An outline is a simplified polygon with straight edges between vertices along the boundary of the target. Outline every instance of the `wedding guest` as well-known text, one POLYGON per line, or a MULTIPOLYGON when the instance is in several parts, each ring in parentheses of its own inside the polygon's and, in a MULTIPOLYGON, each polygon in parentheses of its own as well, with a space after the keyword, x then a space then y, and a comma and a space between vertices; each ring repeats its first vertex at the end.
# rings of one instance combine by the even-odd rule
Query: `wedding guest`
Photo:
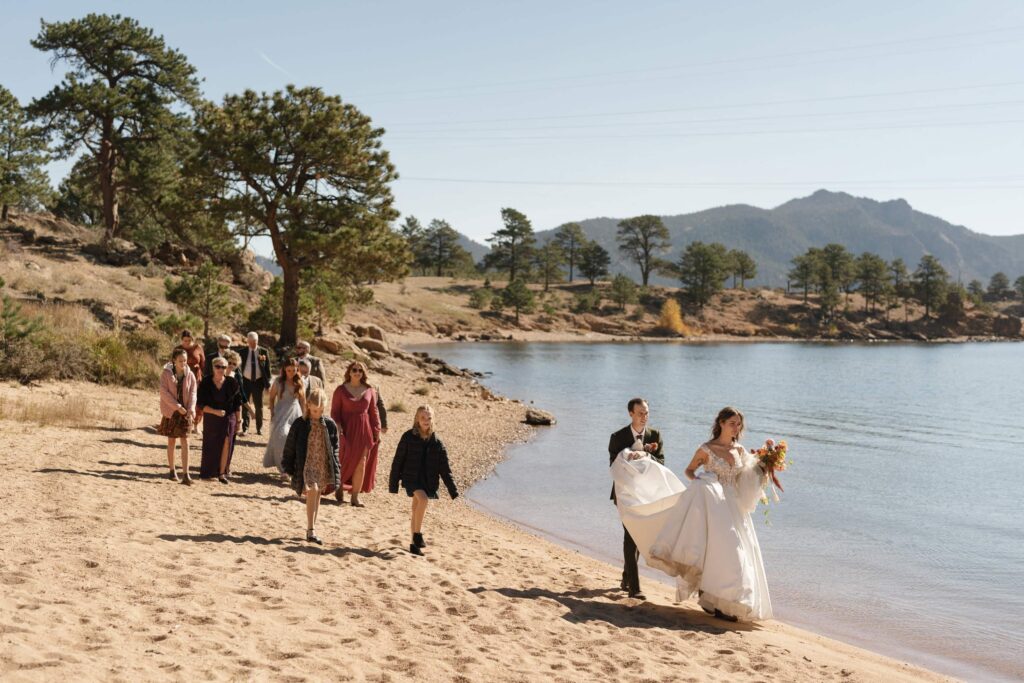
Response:
MULTIPOLYGON (((269 353, 268 349, 258 345, 258 333, 249 331, 246 338, 246 345, 238 350, 240 354, 243 385, 246 396, 252 399, 257 435, 262 434, 263 416, 263 393, 265 389, 269 388, 272 377, 270 372, 269 353)), ((250 418, 248 413, 243 417, 242 434, 248 433, 250 418)))
MULTIPOLYGON (((204 377, 205 359, 205 355, 200 345, 195 342, 192 332, 187 329, 182 331, 179 347, 185 350, 187 354, 187 364, 198 382, 204 377)), ((197 414, 192 426, 192 433, 197 433, 199 425, 201 424, 203 417, 203 412, 197 414)))
POLYGON ((213 375, 212 364, 215 358, 225 358, 226 352, 230 350, 232 341, 230 336, 226 334, 218 335, 216 346, 206 351, 205 375, 213 375))
MULTIPOLYGON (((609 445, 610 465, 614 462, 617 455, 625 449, 630 448, 639 440, 643 451, 649 453, 653 459, 663 465, 664 461, 662 438, 658 430, 647 427, 649 408, 647 402, 641 398, 632 398, 626 406, 631 420, 630 424, 611 435, 609 445)), ((620 586, 632 599, 647 600, 640 588, 638 566, 639 551, 629 531, 623 525, 624 535, 623 545, 624 565, 620 586)), ((616 502, 615 489, 613 484, 610 500, 616 502)))
MULTIPOLYGON (((240 394, 242 415, 244 415, 248 409, 247 397, 244 391, 243 382, 239 368, 241 363, 240 356, 237 352, 229 349, 223 353, 223 359, 229 364, 226 372, 226 376, 234 379, 239 386, 240 394)), ((231 473, 231 464, 233 457, 233 453, 241 422, 239 421, 232 436, 226 471, 226 475, 230 477, 231 473)))
POLYGON ((269 395, 269 403, 271 418, 271 429, 263 460, 263 467, 275 467, 282 476, 282 481, 287 481, 288 477, 282 466, 284 449, 292 423, 303 414, 305 402, 305 384, 299 372, 296 359, 287 357, 282 364, 280 374, 271 387, 269 395))
POLYGON ((187 365, 192 371, 197 381, 201 381, 204 375, 205 361, 205 355, 203 350, 200 345, 195 342, 192 332, 186 329, 181 332, 180 347, 187 351, 187 365))
POLYGON ((422 525, 429 499, 438 499, 439 479, 443 481, 452 500, 459 496, 452 476, 446 448, 434 430, 433 412, 430 406, 417 407, 412 428, 405 432, 400 439, 392 465, 389 480, 389 491, 397 494, 400 483, 412 499, 411 512, 411 528, 412 540, 408 550, 415 555, 422 555, 422 548, 426 547, 422 532, 422 525))
POLYGON ((318 377, 311 374, 311 364, 308 358, 298 359, 298 366, 299 372, 306 384, 306 398, 310 396, 311 392, 317 389, 326 390, 323 381, 318 377))
POLYGON ((380 431, 381 435, 386 435, 388 431, 388 424, 387 411, 385 407, 384 401, 380 392, 379 387, 375 387, 376 399, 376 405, 381 426, 380 431))
POLYGON ((305 414, 292 424, 285 446, 282 463, 283 470, 290 475, 293 489, 306 500, 307 525, 306 540, 321 545, 323 541, 316 535, 315 528, 321 495, 328 495, 340 486, 339 440, 338 426, 330 417, 323 416, 328 399, 322 387, 311 391, 306 402, 305 414))
POLYGON ((346 369, 343 383, 336 388, 332 397, 331 416, 341 429, 345 441, 341 462, 341 478, 342 486, 335 495, 339 503, 344 503, 344 488, 351 490, 351 505, 355 507, 365 507, 359 499, 360 493, 372 491, 375 481, 381 425, 377 408, 377 399, 375 391, 369 384, 365 364, 354 360, 346 369))
POLYGON ((170 479, 190 486, 192 482, 189 472, 189 436, 196 416, 197 384, 195 377, 187 366, 187 351, 179 347, 171 353, 171 362, 164 366, 160 379, 160 406, 162 418, 157 432, 168 438, 167 454, 170 479), (174 453, 176 440, 180 441, 183 478, 179 479, 175 469, 174 453))
POLYGON ((222 484, 229 484, 226 474, 228 470, 231 445, 240 418, 241 400, 241 390, 235 379, 227 376, 228 362, 223 359, 217 359, 213 364, 214 375, 203 378, 199 385, 198 394, 198 404, 200 409, 206 416, 203 425, 203 442, 200 475, 200 479, 209 479, 216 476, 222 484))
POLYGON ((296 345, 296 356, 298 360, 308 359, 312 368, 310 374, 319 378, 322 384, 326 387, 326 379, 321 359, 309 354, 311 348, 309 342, 300 340, 296 345))

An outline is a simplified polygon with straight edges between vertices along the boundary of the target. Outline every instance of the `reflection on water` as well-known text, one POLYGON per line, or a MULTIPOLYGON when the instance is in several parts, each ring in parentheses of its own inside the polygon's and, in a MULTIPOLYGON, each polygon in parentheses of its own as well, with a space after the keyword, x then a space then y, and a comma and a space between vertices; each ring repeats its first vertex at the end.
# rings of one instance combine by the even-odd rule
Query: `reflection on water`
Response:
POLYGON ((1024 526, 1020 522, 1020 493, 1024 485, 1023 431, 1020 403, 1024 384, 1024 346, 1009 344, 856 346, 776 344, 696 345, 648 344, 499 344, 420 347, 457 365, 493 373, 486 383, 498 391, 554 412, 559 422, 528 444, 511 448, 508 460, 469 493, 469 498, 492 511, 618 564, 622 530, 609 500, 608 435, 628 422, 625 403, 634 395, 650 401, 651 424, 663 431, 667 465, 680 474, 708 432, 717 409, 732 404, 746 413, 749 448, 769 437, 788 439, 795 466, 784 474, 784 502, 771 511, 771 526, 757 524, 778 618, 968 679, 1024 678, 1024 526))

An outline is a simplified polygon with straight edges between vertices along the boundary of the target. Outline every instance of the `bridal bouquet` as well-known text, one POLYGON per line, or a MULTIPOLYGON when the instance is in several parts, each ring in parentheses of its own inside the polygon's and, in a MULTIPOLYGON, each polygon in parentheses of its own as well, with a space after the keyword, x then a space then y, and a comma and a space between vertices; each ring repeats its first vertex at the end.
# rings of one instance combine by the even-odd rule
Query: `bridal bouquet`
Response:
MULTIPOLYGON (((790 462, 787 458, 788 447, 786 441, 782 440, 776 443, 773 439, 768 439, 762 447, 755 450, 754 454, 760 467, 770 479, 772 498, 775 502, 781 501, 774 487, 784 491, 777 477, 776 472, 784 471, 790 462)), ((768 517, 769 513, 768 507, 769 500, 766 494, 761 500, 765 506, 765 521, 770 524, 768 517)))

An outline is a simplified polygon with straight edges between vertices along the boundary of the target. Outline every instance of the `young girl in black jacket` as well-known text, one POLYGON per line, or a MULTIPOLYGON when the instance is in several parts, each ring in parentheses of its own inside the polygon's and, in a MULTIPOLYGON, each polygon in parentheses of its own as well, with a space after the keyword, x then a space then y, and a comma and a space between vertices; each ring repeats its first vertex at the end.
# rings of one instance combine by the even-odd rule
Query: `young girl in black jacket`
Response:
POLYGON ((411 520, 412 541, 409 552, 422 556, 422 548, 426 546, 421 531, 422 524, 429 499, 438 499, 439 480, 443 480, 451 499, 459 497, 453 480, 445 447, 433 430, 433 412, 430 406, 420 406, 415 413, 414 426, 403 434, 398 445, 390 473, 389 488, 390 493, 398 493, 400 482, 412 499, 411 520))
POLYGON ((339 435, 336 423, 329 417, 324 416, 324 409, 328 402, 325 391, 318 388, 312 391, 306 401, 305 414, 292 423, 284 449, 282 463, 283 470, 291 476, 291 483, 297 494, 306 498, 307 518, 307 541, 322 545, 322 540, 315 534, 315 525, 321 495, 327 495, 340 487, 339 435))

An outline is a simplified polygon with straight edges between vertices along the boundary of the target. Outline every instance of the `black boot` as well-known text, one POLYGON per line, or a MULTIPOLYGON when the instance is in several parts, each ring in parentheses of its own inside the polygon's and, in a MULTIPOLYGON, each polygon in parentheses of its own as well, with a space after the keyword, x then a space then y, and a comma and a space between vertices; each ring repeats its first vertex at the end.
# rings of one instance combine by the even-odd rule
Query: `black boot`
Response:
POLYGON ((409 552, 414 555, 422 556, 423 554, 419 547, 412 543, 409 547, 409 552))
POLYGON ((422 533, 413 533, 413 544, 419 548, 423 548, 427 546, 423 538, 422 533))

